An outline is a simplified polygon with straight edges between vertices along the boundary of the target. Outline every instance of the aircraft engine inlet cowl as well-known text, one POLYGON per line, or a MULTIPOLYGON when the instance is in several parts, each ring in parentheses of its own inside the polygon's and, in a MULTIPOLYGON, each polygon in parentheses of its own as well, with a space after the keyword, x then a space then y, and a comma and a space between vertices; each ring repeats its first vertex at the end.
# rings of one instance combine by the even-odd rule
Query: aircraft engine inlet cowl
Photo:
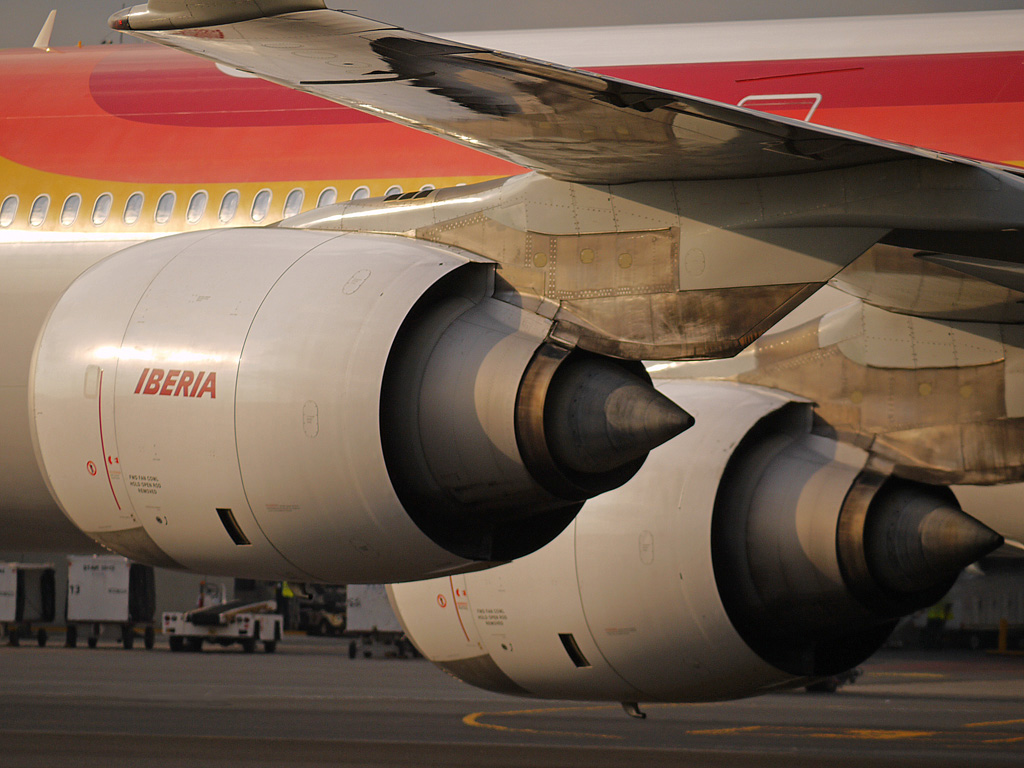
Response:
POLYGON ((543 546, 569 523, 585 499, 629 480, 653 447, 689 425, 690 416, 654 390, 642 367, 564 348, 548 341, 551 320, 494 298, 494 264, 456 249, 393 236, 310 232, 270 228, 197 233, 164 238, 124 250, 88 270, 71 285, 52 311, 36 348, 30 389, 36 454, 52 495, 70 519, 96 541, 135 560, 211 573, 343 583, 421 578, 520 556, 543 546))

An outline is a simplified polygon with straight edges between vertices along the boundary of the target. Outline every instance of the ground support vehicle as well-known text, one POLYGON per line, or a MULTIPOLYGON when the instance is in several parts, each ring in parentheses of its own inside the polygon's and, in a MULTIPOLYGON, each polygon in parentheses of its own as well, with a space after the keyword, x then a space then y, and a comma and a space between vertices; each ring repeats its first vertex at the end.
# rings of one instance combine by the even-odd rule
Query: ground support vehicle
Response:
POLYGON ((347 593, 345 585, 331 585, 309 584, 304 586, 304 593, 298 597, 298 629, 305 631, 309 636, 342 636, 346 629, 346 615, 347 593))
POLYGON ((210 643, 226 646, 238 643, 246 653, 254 652, 258 643, 262 643, 266 653, 274 653, 283 633, 283 616, 272 612, 277 609, 274 601, 253 602, 242 600, 235 600, 182 612, 167 612, 163 614, 162 630, 169 638, 170 650, 176 652, 187 650, 194 652, 201 651, 204 643, 210 643))

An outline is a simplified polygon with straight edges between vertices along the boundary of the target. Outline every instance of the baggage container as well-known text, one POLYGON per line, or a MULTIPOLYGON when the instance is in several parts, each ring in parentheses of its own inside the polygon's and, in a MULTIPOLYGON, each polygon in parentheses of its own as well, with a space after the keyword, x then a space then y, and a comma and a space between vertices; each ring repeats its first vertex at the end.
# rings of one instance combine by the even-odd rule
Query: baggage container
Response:
POLYGON ((37 627, 33 633, 32 624, 47 624, 53 622, 55 613, 55 570, 52 564, 20 563, 0 563, 0 622, 11 646, 18 646, 21 640, 34 636, 39 646, 45 646, 49 635, 44 627, 37 627))
POLYGON ((155 641, 153 618, 155 610, 155 584, 153 567, 130 562, 126 557, 111 555, 68 556, 67 636, 66 647, 76 647, 80 625, 86 625, 88 647, 95 647, 104 626, 114 626, 120 630, 120 642, 127 649, 132 648, 137 635, 137 629, 141 629, 145 647, 151 650, 155 641))

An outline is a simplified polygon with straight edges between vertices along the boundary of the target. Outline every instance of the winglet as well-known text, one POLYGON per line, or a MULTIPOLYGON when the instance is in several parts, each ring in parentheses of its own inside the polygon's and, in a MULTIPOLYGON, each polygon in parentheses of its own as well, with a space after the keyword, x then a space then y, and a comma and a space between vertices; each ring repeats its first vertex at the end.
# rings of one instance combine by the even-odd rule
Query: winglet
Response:
POLYGON ((50 51, 50 42, 56 15, 57 9, 51 10, 42 27, 32 47, 39 50, 50 51))

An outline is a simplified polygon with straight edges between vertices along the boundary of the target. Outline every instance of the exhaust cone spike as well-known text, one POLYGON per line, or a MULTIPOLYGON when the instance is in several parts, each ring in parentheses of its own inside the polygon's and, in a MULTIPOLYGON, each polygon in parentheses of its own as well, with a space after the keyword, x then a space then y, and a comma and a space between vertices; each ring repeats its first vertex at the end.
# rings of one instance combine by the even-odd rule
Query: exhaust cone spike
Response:
POLYGON ((694 425, 693 417, 655 389, 649 382, 611 361, 588 357, 570 362, 559 369, 549 391, 544 413, 545 433, 552 458, 561 466, 583 474, 596 474, 613 470, 644 457, 649 451, 694 425))
POLYGON ((898 494, 874 514, 865 528, 865 552, 870 570, 878 581, 893 592, 907 595, 932 590, 952 582, 963 568, 1003 545, 1003 537, 961 510, 927 495, 912 497, 898 494))

